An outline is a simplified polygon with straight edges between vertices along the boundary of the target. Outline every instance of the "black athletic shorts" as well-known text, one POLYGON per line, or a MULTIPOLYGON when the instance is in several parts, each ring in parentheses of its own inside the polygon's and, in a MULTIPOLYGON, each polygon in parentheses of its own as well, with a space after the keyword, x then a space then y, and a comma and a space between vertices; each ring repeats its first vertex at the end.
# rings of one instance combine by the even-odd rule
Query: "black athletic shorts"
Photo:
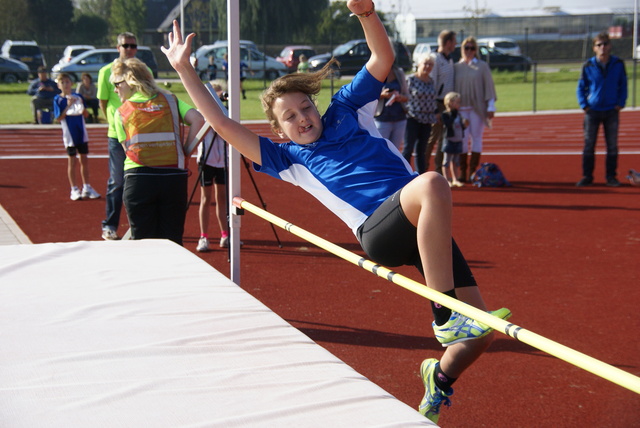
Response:
MULTIPOLYGON (((379 206, 374 213, 369 216, 357 231, 357 237, 364 251, 371 260, 382 265, 390 267, 405 265, 413 265, 424 275, 417 243, 417 230, 406 217, 400 203, 400 189, 379 206)), ((477 285, 472 273, 463 255, 452 237, 452 249, 454 285, 457 288, 477 285)))
POLYGON ((76 146, 67 147, 66 149, 68 156, 73 157, 75 157, 77 153, 82 154, 88 154, 89 152, 88 146, 87 142, 82 144, 76 144, 76 146))
POLYGON ((208 165, 204 165, 200 175, 200 185, 204 187, 210 187, 213 183, 222 185, 226 184, 226 173, 225 168, 212 167, 208 165))

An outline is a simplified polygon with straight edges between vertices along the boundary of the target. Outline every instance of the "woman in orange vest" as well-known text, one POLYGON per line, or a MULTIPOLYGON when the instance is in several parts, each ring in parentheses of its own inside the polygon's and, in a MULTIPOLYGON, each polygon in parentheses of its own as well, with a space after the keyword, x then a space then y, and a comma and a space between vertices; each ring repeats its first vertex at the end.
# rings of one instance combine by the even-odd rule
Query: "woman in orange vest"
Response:
POLYGON ((185 153, 180 122, 190 125, 186 141, 192 141, 205 120, 198 111, 157 86, 147 66, 135 57, 124 60, 115 60, 110 80, 123 104, 118 110, 114 120, 119 140, 126 151, 124 170, 125 175, 123 201, 127 211, 133 239, 165 238, 182 245, 182 240, 188 195, 188 172, 186 163, 191 153, 185 153))

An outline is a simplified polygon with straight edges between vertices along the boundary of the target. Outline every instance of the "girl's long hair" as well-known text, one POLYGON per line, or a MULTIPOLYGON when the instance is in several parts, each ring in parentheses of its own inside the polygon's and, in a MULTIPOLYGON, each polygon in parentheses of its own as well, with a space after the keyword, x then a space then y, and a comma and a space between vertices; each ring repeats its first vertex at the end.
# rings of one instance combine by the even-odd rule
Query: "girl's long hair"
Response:
POLYGON ((279 128, 276 117, 274 116, 272 108, 275 100, 285 94, 295 92, 301 92, 309 96, 315 104, 316 98, 322 87, 322 81, 334 72, 333 67, 334 64, 339 67, 339 63, 335 58, 331 58, 331 60, 319 71, 312 73, 294 73, 283 76, 273 81, 261 96, 263 110, 274 132, 279 128))

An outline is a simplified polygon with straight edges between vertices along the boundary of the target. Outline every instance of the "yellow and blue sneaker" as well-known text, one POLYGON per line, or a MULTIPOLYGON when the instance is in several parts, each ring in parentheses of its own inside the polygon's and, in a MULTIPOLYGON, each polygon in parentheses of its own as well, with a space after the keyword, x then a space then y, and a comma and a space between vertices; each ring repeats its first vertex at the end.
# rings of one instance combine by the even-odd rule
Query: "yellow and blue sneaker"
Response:
POLYGON ((439 417, 440 409, 441 405, 450 406, 451 402, 449 398, 453 393, 453 389, 451 388, 446 392, 437 387, 434 380, 434 373, 436 368, 439 363, 437 359, 432 358, 423 360, 420 369, 420 373, 425 389, 425 394, 419 406, 419 413, 425 416, 433 422, 437 424, 439 417))
MULTIPOLYGON (((450 319, 446 323, 441 326, 437 326, 434 320, 432 324, 437 340, 445 347, 468 340, 477 339, 485 336, 490 333, 493 329, 486 325, 456 312, 452 312, 450 319)), ((506 308, 487 312, 504 320, 506 320, 512 315, 510 310, 506 308)))

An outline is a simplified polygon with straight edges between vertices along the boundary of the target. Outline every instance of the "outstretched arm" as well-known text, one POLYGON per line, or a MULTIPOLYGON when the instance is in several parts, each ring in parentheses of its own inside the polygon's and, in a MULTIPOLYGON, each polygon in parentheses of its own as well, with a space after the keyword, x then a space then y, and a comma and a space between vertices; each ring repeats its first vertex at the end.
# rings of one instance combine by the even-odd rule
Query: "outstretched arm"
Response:
POLYGON ((220 136, 245 156, 257 164, 261 164, 259 137, 255 134, 237 122, 229 118, 225 115, 202 83, 190 62, 191 43, 195 33, 189 34, 183 41, 178 23, 174 19, 173 30, 169 35, 169 48, 161 47, 162 52, 166 55, 171 65, 177 72, 188 93, 200 112, 220 136))
POLYGON ((372 54, 366 65, 368 71, 379 81, 384 82, 395 59, 395 54, 385 29, 375 10, 373 1, 369 0, 349 0, 347 6, 352 13, 357 16, 362 26, 368 46, 372 54))

